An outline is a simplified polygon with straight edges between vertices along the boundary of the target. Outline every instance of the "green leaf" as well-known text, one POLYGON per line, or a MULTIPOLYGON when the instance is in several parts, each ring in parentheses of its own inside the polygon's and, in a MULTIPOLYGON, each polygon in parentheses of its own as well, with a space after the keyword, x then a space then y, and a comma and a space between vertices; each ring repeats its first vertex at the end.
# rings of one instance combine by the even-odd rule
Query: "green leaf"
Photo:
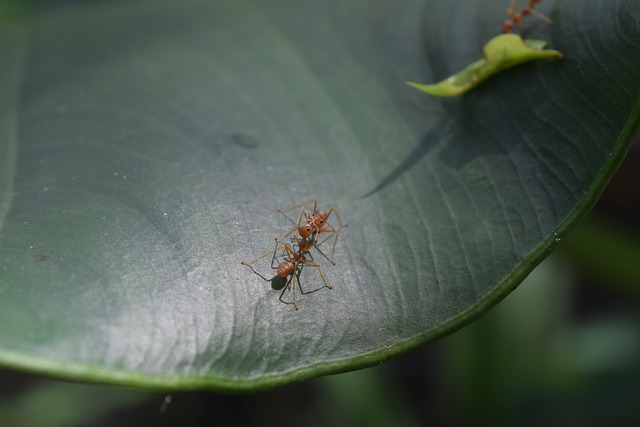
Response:
MULTIPOLYGON (((406 87, 405 80, 428 80, 451 73, 474 60, 485 41, 479 39, 503 20, 505 2, 355 0, 351 1, 138 1, 91 2, 45 10, 18 26, 0 28, 0 275, 0 363, 5 366, 70 378, 155 388, 252 390, 376 364, 452 332, 476 318, 507 295, 554 247, 557 241, 590 209, 624 156, 639 123, 640 53, 637 43, 640 6, 636 0, 545 1, 540 11, 556 21, 552 27, 531 20, 523 29, 566 54, 562 61, 535 61, 491 79, 463 98, 427 98, 406 87), (318 198, 321 208, 335 207, 349 226, 340 232, 334 267, 314 253, 332 287, 298 297, 299 311, 278 301, 279 292, 239 262, 267 253, 291 225, 275 210, 318 198)), ((303 268, 301 283, 308 290, 321 282, 314 269, 303 268)), ((255 265, 264 276, 271 273, 268 265, 255 265)))
POLYGON ((411 86, 428 94, 445 97, 458 96, 470 90, 497 73, 522 63, 539 59, 562 58, 562 53, 554 50, 544 50, 546 42, 534 39, 523 40, 521 36, 514 34, 501 34, 491 39, 483 48, 483 58, 474 62, 448 78, 436 84, 423 84, 412 82, 406 82, 411 86))

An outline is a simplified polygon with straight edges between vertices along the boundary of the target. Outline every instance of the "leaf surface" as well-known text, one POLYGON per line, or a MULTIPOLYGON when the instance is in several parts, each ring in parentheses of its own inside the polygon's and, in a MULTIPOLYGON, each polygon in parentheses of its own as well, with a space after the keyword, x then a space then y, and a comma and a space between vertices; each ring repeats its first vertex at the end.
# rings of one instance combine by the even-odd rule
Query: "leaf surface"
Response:
MULTIPOLYGON (((554 247, 570 227, 590 209, 623 157, 639 123, 640 51, 638 47, 640 6, 636 0, 545 1, 540 10, 556 21, 552 27, 532 19, 525 24, 526 37, 543 39, 565 55, 564 60, 531 62, 500 74, 464 97, 434 100, 406 86, 404 81, 438 81, 472 61, 503 20, 505 1, 337 1, 186 1, 89 2, 81 6, 50 9, 16 27, 0 29, 0 258, 0 364, 70 378, 158 388, 252 390, 376 364, 445 335, 476 318, 507 295, 554 247), (349 226, 340 232, 335 267, 314 254, 332 288, 299 296, 300 311, 278 301, 278 292, 239 262, 265 254, 291 226, 276 210, 317 198, 322 208, 335 207, 349 226)), ((304 268, 300 283, 310 290, 321 280, 311 268, 304 268)))

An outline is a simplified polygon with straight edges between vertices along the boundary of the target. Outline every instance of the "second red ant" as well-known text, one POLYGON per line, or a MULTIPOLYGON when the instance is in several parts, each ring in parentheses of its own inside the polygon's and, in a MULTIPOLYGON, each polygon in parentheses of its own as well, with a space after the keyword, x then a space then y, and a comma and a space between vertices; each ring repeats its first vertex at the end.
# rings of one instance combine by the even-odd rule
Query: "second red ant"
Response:
POLYGON ((520 26, 524 18, 528 15, 534 15, 548 24, 550 25, 554 22, 544 15, 535 10, 535 6, 543 0, 528 0, 527 6, 522 6, 518 4, 516 0, 511 0, 511 4, 506 11, 508 18, 503 21, 502 28, 503 33, 511 33, 516 25, 520 26))

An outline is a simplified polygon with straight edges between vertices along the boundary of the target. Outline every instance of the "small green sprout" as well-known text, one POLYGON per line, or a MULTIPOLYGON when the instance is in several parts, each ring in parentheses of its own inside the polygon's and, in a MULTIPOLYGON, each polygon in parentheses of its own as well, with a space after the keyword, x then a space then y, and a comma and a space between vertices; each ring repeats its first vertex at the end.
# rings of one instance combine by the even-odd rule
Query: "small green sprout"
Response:
POLYGON ((525 62, 547 58, 563 58, 562 52, 549 49, 545 50, 546 42, 541 40, 531 39, 524 39, 516 34, 508 33, 499 35, 491 39, 483 48, 483 58, 474 62, 462 70, 446 79, 431 85, 412 82, 407 82, 408 85, 434 96, 447 97, 458 96, 477 86, 490 77, 506 69, 525 62))

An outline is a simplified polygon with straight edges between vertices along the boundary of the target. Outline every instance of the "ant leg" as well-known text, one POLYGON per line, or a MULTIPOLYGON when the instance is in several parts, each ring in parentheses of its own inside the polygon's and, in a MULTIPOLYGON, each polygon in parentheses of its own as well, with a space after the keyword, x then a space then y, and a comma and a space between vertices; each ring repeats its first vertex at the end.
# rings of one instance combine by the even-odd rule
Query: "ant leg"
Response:
MULTIPOLYGON (((321 230, 321 232, 331 232, 335 233, 334 242, 332 248, 332 253, 331 258, 334 258, 335 249, 337 242, 339 234, 338 230, 326 222, 325 223, 325 230, 321 230), (330 230, 326 230, 326 228, 330 228, 330 230)), ((335 212, 335 216, 336 216, 340 224, 340 229, 347 227, 348 225, 342 221, 337 210, 335 208, 331 208, 327 215, 327 221, 331 214, 335 212)), ((335 261, 331 262, 335 265, 335 261)))
POLYGON ((241 261, 241 264, 249 267, 253 272, 266 281, 270 281, 273 279, 268 279, 256 271, 251 265, 263 259, 272 254, 273 254, 271 264, 271 268, 274 269, 276 268, 273 265, 277 251, 279 250, 280 242, 276 239, 276 247, 272 250, 251 262, 247 261, 241 261))
POLYGON ((304 211, 304 209, 310 210, 312 212, 316 211, 317 207, 317 201, 316 199, 312 199, 291 207, 287 209, 285 209, 285 211, 289 211, 298 208, 302 207, 304 211), (313 208, 310 208, 308 205, 313 202, 313 208))
MULTIPOLYGON (((334 258, 335 250, 337 242, 339 235, 339 231, 329 224, 325 222, 325 227, 318 231, 315 240, 316 242, 320 233, 332 233, 334 234, 332 247, 331 258, 326 257, 326 255, 321 251, 318 248, 319 245, 316 245, 316 249, 335 266, 336 262, 334 258)), ((331 238, 331 235, 324 240, 319 244, 321 245, 327 240, 331 238)))
POLYGON ((309 210, 312 214, 316 210, 317 206, 317 200, 310 200, 299 204, 283 210, 278 208, 277 212, 282 214, 286 217, 295 225, 299 225, 302 217, 306 210, 309 210), (298 208, 302 207, 301 212, 298 217, 298 221, 294 222, 284 213, 298 208), (310 208, 308 205, 313 202, 313 208, 310 208))
POLYGON ((293 228, 287 232, 283 237, 287 237, 298 230, 301 224, 302 218, 304 214, 304 209, 301 210, 296 221, 293 221, 288 215, 287 216, 286 211, 284 211, 280 209, 279 208, 277 212, 281 214, 286 218, 293 224, 293 228))
MULTIPOLYGON (((319 264, 313 261, 305 260, 307 259, 302 258, 300 261, 301 263, 312 266, 316 268, 325 286, 323 286, 329 288, 327 289, 332 289, 332 286, 326 282, 326 280, 320 268, 319 264)), ((304 295, 305 292, 303 292, 301 287, 301 291, 304 295)), ((305 293, 309 293, 311 292, 307 292, 305 293)))
POLYGON ((311 235, 307 238, 303 238, 300 234, 294 234, 294 236, 290 239, 297 244, 300 251, 304 253, 309 253, 310 249, 316 244, 317 240, 317 231, 313 231, 311 235), (301 245, 301 242, 304 242, 304 245, 301 245))
POLYGON ((337 210, 335 208, 331 208, 327 214, 327 221, 331 214, 331 213, 335 213, 335 215, 340 223, 340 228, 343 228, 348 226, 348 224, 343 222, 340 217, 337 210))
POLYGON ((263 280, 266 282, 269 282, 273 280, 273 276, 271 279, 268 279, 261 274, 256 271, 253 267, 248 264, 244 264, 248 267, 258 276, 263 280))
MULTIPOLYGON (((328 236, 323 240, 315 245, 316 250, 328 261, 332 263, 333 265, 337 265, 336 264, 335 260, 332 259, 327 256, 320 248, 325 242, 333 237, 334 236, 328 236)), ((311 254, 309 251, 309 255, 311 256, 311 254)), ((310 259, 313 260, 313 258, 310 259)))
POLYGON ((275 238, 276 244, 271 261, 271 268, 273 269, 277 269, 280 263, 277 259, 277 255, 279 250, 283 250, 283 251, 280 255, 280 257, 284 257, 285 253, 283 244, 279 241, 277 237, 275 238))
POLYGON ((295 272, 291 278, 285 286, 282 291, 278 300, 285 304, 293 304, 296 311, 298 308, 297 304, 295 300, 295 294, 294 297, 294 301, 292 302, 285 301, 283 298, 284 294, 289 288, 290 291, 290 288, 295 276, 295 272))
POLYGON ((336 264, 335 257, 334 259, 336 245, 338 240, 339 234, 338 230, 333 229, 332 231, 325 231, 327 232, 331 232, 335 233, 335 237, 333 242, 331 256, 331 261, 334 266, 336 264))
POLYGON ((289 245, 281 241, 277 238, 276 237, 276 242, 283 247, 283 248, 286 252, 288 258, 290 262, 294 262, 295 260, 295 254, 294 252, 289 245))
POLYGON ((535 16, 539 19, 546 23, 548 25, 552 25, 554 21, 545 15, 537 11, 531 7, 527 12, 535 16))
POLYGON ((298 286, 302 286, 300 284, 300 272, 301 268, 296 268, 293 273, 293 302, 295 310, 298 310, 298 307, 296 299, 296 291, 298 286))
POLYGON ((301 248, 300 241, 306 241, 306 243, 303 250, 299 249, 300 252, 311 255, 311 248, 315 247, 318 252, 326 259, 334 265, 336 264, 334 260, 331 259, 318 247, 331 237, 328 237, 318 244, 319 233, 324 232, 328 232, 327 230, 323 231, 322 229, 317 231, 313 231, 312 235, 307 240, 303 238, 297 234, 292 237, 292 242, 296 242, 299 248, 301 248))
POLYGON ((247 263, 248 264, 243 264, 249 267, 253 272, 254 273, 260 277, 264 280, 268 282, 270 282, 274 279, 268 279, 254 269, 251 265, 247 263))
MULTIPOLYGON (((297 262, 295 258, 300 256, 295 254, 301 252, 300 246, 300 240, 296 238, 300 236, 295 235, 290 241, 298 243, 298 250, 294 251, 290 245, 284 242, 277 237, 275 238, 276 242, 276 251, 279 250, 283 251, 279 255, 282 260, 284 260, 286 256, 286 260, 292 263, 297 262)), ((278 262, 276 258, 276 252, 273 256, 271 264, 271 269, 278 269, 282 262, 278 262)))
POLYGON ((241 264, 248 266, 257 262, 263 259, 272 254, 274 254, 274 257, 277 251, 280 244, 279 240, 276 237, 276 247, 272 250, 266 253, 253 261, 249 262, 250 261, 241 261, 241 264))
POLYGON ((276 211, 284 216, 293 224, 293 228, 286 233, 284 237, 288 237, 293 233, 298 230, 302 223, 303 216, 308 220, 309 216, 306 212, 307 210, 312 213, 316 211, 317 205, 317 200, 310 200, 283 210, 279 209, 276 211), (292 210, 301 207, 300 212, 296 221, 294 221, 285 213, 292 210), (313 202, 313 208, 308 207, 313 202))
POLYGON ((309 254, 311 248, 315 243, 314 239, 315 235, 314 233, 310 238, 306 239, 298 234, 294 234, 291 238, 291 242, 294 248, 298 249, 293 253, 302 255, 305 254, 309 254))

